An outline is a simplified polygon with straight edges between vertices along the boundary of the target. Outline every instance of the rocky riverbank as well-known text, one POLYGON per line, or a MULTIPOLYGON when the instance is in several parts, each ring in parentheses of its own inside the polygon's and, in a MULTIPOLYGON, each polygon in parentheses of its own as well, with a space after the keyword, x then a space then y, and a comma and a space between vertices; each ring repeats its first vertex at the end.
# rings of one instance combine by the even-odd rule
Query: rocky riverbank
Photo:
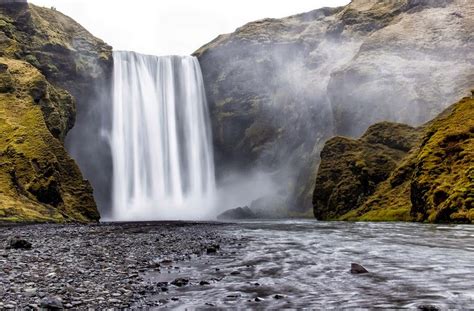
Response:
POLYGON ((133 307, 140 308, 164 306, 174 298, 171 291, 181 285, 194 282, 184 276, 170 282, 155 282, 146 276, 150 274, 167 274, 177 270, 177 263, 196 257, 212 255, 225 252, 226 244, 236 242, 235 240, 221 235, 224 224, 167 222, 162 223, 80 225, 39 225, 3 226, 0 231, 2 246, 0 250, 0 309, 17 309, 62 308, 85 309, 90 307, 99 308, 124 308, 133 307), (157 293, 165 291, 171 293, 167 299, 149 299, 157 293), (17 242, 23 239, 31 244, 31 249, 27 243, 17 242))

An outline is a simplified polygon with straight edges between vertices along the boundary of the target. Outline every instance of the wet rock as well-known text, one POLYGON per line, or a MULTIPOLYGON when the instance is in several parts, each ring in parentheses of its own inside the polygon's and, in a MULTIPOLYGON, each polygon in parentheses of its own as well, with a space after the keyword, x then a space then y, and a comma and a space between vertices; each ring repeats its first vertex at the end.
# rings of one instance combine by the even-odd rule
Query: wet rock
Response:
POLYGON ((171 284, 178 287, 182 287, 188 285, 189 281, 188 279, 182 278, 179 278, 175 279, 175 280, 171 282, 171 284))
POLYGON ((206 250, 206 253, 209 254, 213 254, 217 253, 217 248, 213 246, 210 246, 212 247, 208 247, 206 250))
POLYGON ((239 271, 233 271, 229 274, 235 276, 235 275, 239 275, 242 273, 239 271))
POLYGON ((43 299, 42 299, 40 303, 40 307, 47 310, 62 310, 63 308, 63 304, 61 299, 57 297, 47 297, 43 299))
POLYGON ((264 299, 260 297, 256 297, 254 300, 255 302, 259 302, 264 301, 264 299))
POLYGON ((236 207, 238 208, 228 210, 224 212, 217 216, 218 221, 219 220, 238 220, 249 219, 253 219, 257 218, 256 214, 248 207, 246 206, 244 207, 236 207))
POLYGON ((350 272, 353 274, 362 274, 369 273, 369 271, 365 269, 362 265, 356 263, 352 263, 350 272))
POLYGON ((424 304, 426 305, 420 305, 416 308, 419 310, 426 311, 437 311, 441 310, 441 309, 434 305, 424 304))
POLYGON ((8 241, 7 249, 24 249, 28 250, 32 248, 32 244, 29 242, 23 239, 16 237, 12 238, 8 241))
POLYGON ((283 299, 285 297, 283 295, 277 294, 273 296, 273 298, 279 300, 279 299, 283 299))
POLYGON ((198 283, 202 286, 206 285, 210 285, 211 284, 207 281, 203 281, 205 280, 199 282, 201 283, 198 283))

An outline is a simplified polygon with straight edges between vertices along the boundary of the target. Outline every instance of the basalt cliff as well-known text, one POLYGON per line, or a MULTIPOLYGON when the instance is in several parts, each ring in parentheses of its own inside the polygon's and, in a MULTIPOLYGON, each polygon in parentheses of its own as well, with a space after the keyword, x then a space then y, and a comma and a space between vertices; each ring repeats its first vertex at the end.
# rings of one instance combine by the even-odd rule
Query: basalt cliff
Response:
POLYGON ((465 98, 448 108, 433 120, 416 129, 406 125, 384 122, 371 126, 360 139, 337 137, 330 139, 321 152, 321 161, 315 185, 313 200, 315 217, 322 220, 414 221, 445 223, 474 223, 474 96, 465 98))
MULTIPOLYGON (((405 123, 416 127, 430 120, 468 92, 474 79, 474 37, 474 3, 470 1, 442 0, 407 0, 395 1, 353 0, 348 6, 337 8, 325 8, 281 19, 266 19, 250 23, 229 34, 222 35, 195 52, 201 64, 212 114, 217 170, 221 180, 236 170, 261 171, 271 175, 274 192, 268 199, 268 205, 275 205, 275 199, 281 200, 278 204, 289 210, 288 215, 307 215, 312 209, 312 199, 320 159, 319 155, 326 141, 337 134, 357 138, 372 124, 382 121, 405 123)), ((380 146, 375 147, 374 153, 384 148, 388 149, 387 162, 380 172, 375 172, 377 181, 388 173, 412 146, 408 141, 402 149, 380 146)), ((393 128, 409 138, 415 135, 410 127, 400 125, 393 128)), ((375 126, 364 139, 370 139, 375 126)), ((265 205, 265 198, 258 198, 261 205, 265 205)), ((369 157, 367 161, 378 161, 369 157)))
POLYGON ((25 2, 0 3, 0 221, 98 221, 99 216, 90 183, 85 179, 75 162, 68 154, 64 146, 64 141, 68 132, 75 125, 77 106, 84 108, 89 99, 89 95, 94 93, 94 85, 107 76, 112 68, 111 48, 102 41, 94 37, 77 23, 53 9, 40 8, 25 2))

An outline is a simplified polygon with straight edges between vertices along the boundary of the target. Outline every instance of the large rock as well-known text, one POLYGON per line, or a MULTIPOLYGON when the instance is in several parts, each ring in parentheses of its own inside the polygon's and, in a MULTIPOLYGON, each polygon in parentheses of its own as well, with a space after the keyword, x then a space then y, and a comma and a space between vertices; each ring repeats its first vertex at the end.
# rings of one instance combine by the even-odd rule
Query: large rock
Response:
POLYGON ((7 75, 11 85, 11 90, 0 93, 0 220, 21 221, 97 221, 99 217, 90 184, 84 180, 76 164, 68 155, 61 141, 54 136, 47 123, 49 113, 54 114, 55 109, 48 109, 45 115, 44 106, 62 108, 62 94, 69 98, 66 92, 51 85, 39 71, 30 64, 23 61, 0 57, 0 66, 9 68, 1 75, 7 75), (40 84, 43 92, 36 93, 36 88, 40 84))
POLYGON ((314 191, 314 212, 316 217, 320 219, 363 220, 389 221, 396 220, 411 220, 416 221, 474 223, 474 99, 466 97, 417 130, 407 128, 402 131, 387 123, 383 123, 372 126, 367 133, 378 127, 376 140, 368 139, 367 134, 359 140, 336 138, 329 140, 321 154, 321 162, 314 191), (386 137, 384 133, 393 135, 386 137))
POLYGON ((370 127, 364 135, 358 140, 342 137, 336 137, 329 140, 324 147, 321 153, 321 160, 316 181, 313 199, 315 218, 322 220, 335 219, 361 206, 374 191, 381 182, 387 179, 400 162, 415 145, 419 138, 419 131, 407 125, 385 122, 370 127))
MULTIPOLYGON (((22 3, 1 3, 0 8, 0 64, 0 93, 1 101, 0 118, 6 121, 0 123, 2 128, 0 146, 0 195, 3 199, 0 218, 12 220, 31 221, 44 220, 67 221, 91 221, 99 218, 89 182, 85 181, 77 166, 64 149, 64 141, 69 130, 75 125, 76 115, 83 118, 96 103, 97 99, 98 86, 110 76, 112 66, 111 47, 93 36, 73 20, 53 9, 48 9, 22 3)), ((98 128, 90 127, 82 137, 90 133, 88 144, 93 145, 99 132, 98 128)), ((71 150, 78 140, 72 139, 71 150)), ((94 157, 89 154, 87 158, 91 161, 94 157)), ((82 148, 88 151, 92 148, 82 148)))
POLYGON ((247 24, 231 34, 221 35, 194 53, 200 60, 212 116, 214 140, 218 175, 223 176, 231 170, 260 170, 278 172, 275 193, 287 190, 287 204, 290 209, 304 211, 310 209, 320 152, 326 140, 335 135, 358 136, 371 124, 384 120, 419 125, 433 117, 461 96, 470 85, 473 77, 474 52, 472 48, 474 5, 472 1, 439 0, 433 1, 408 0, 396 1, 380 1, 354 0, 348 6, 334 9, 326 8, 282 19, 266 19, 247 24))

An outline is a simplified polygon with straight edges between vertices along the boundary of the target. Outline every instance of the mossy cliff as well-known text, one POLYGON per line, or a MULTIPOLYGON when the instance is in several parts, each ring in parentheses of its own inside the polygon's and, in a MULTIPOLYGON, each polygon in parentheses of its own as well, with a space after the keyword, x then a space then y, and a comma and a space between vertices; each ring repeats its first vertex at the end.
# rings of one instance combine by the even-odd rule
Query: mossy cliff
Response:
POLYGON ((314 212, 316 218, 324 220, 413 221, 474 223, 474 99, 466 97, 443 112, 438 117, 417 129, 398 124, 382 123, 370 127, 366 134, 357 140, 339 137, 329 140, 321 153, 321 160, 313 196, 314 212))
POLYGON ((474 2, 451 0, 407 0, 393 1, 371 0, 353 0, 348 6, 337 8, 325 8, 281 19, 264 19, 244 25, 231 34, 223 34, 194 53, 199 59, 202 69, 211 111, 218 174, 225 177, 231 169, 270 171, 275 177, 275 194, 285 193, 287 200, 285 204, 291 211, 303 213, 312 209, 312 197, 320 152, 326 140, 336 135, 359 137, 370 125, 384 120, 418 126, 431 119, 462 96, 471 85, 474 71, 474 51, 472 45, 474 2))
POLYGON ((83 177, 78 167, 65 150, 64 140, 69 130, 74 126, 77 112, 76 107, 84 109, 82 105, 88 101, 89 95, 94 93, 94 84, 108 76, 112 65, 111 48, 103 42, 95 38, 78 24, 57 11, 21 3, 0 4, 0 221, 97 221, 100 217, 94 200, 92 187, 83 177))

